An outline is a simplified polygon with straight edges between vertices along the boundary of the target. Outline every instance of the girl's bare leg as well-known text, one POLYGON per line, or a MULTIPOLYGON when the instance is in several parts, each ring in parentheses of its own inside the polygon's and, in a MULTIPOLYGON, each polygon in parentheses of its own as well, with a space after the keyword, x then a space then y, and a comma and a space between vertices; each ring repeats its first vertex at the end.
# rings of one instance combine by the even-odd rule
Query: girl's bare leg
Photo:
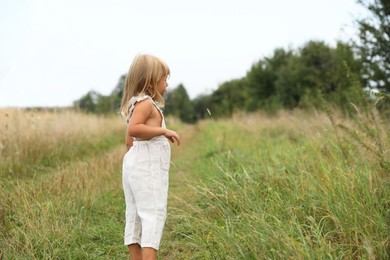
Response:
POLYGON ((142 250, 141 246, 137 243, 138 244, 132 244, 128 245, 129 250, 130 252, 131 260, 142 260, 142 250))
POLYGON ((148 247, 144 247, 143 250, 142 260, 156 260, 157 258, 157 250, 156 250, 153 248, 148 247))

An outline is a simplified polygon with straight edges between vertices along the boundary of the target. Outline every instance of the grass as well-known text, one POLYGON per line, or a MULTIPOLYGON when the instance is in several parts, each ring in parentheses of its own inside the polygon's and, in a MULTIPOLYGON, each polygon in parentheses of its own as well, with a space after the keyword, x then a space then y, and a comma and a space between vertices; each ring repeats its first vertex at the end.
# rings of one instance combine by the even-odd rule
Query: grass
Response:
POLYGON ((122 240, 124 202, 121 186, 121 160, 125 149, 122 143, 124 124, 118 117, 102 117, 66 111, 56 112, 28 112, 21 110, 4 110, 0 112, 2 117, 1 134, 2 154, 0 181, 0 256, 4 255, 5 259, 88 259, 125 258, 127 253, 122 244, 117 242, 122 240))
POLYGON ((101 258, 123 256, 125 252, 122 245, 118 241, 122 239, 121 232, 124 212, 122 208, 124 202, 120 182, 114 179, 120 179, 120 159, 124 149, 118 148, 110 152, 85 161, 74 161, 71 165, 47 174, 44 178, 39 177, 29 180, 6 180, 2 184, 1 193, 6 199, 1 202, 2 214, 2 248, 6 253, 7 258, 57 259, 70 259, 101 258))
MULTIPOLYGON (((280 113, 272 117, 262 114, 237 114, 230 119, 202 121, 193 126, 181 124, 173 118, 167 118, 167 124, 182 134, 182 146, 173 146, 167 221, 158 259, 335 259, 344 258, 385 259, 389 257, 389 175, 386 166, 389 161, 389 122, 381 121, 369 125, 372 135, 362 128, 365 118, 360 118, 359 124, 334 113, 331 121, 325 113, 311 114, 296 111, 280 113), (360 139, 354 138, 353 131, 358 132, 360 139)), ((123 245, 124 201, 121 183, 121 162, 125 151, 122 142, 125 127, 118 117, 100 117, 69 112, 53 114, 42 112, 29 117, 42 117, 38 135, 30 135, 16 131, 7 131, 8 137, 1 140, 3 147, 16 143, 14 148, 2 148, 2 169, 9 169, 11 157, 19 150, 20 154, 14 158, 14 170, 0 176, 0 258, 11 259, 125 259, 129 253, 123 245), (40 147, 43 152, 38 155, 40 150, 31 151, 32 147, 40 147), (50 163, 45 164, 38 158, 46 158, 50 163), (28 147, 22 144, 30 139, 28 147), (32 175, 28 169, 34 169, 32 175)), ((1 129, 26 129, 32 124, 21 126, 24 113, 17 118, 1 129)))
MULTIPOLYGON (((199 125, 197 138, 193 142, 188 156, 193 165, 184 165, 193 176, 188 182, 187 187, 191 189, 191 199, 183 199, 179 192, 175 198, 179 206, 171 209, 170 213, 172 229, 170 234, 175 243, 169 243, 167 250, 172 258, 191 259, 332 259, 346 258, 384 259, 388 257, 389 240, 388 236, 389 218, 389 178, 387 169, 381 167, 381 161, 361 146, 346 142, 351 137, 344 133, 336 133, 331 122, 325 114, 311 115, 286 112, 271 118, 263 115, 238 115, 233 119, 203 122, 199 125), (173 252, 180 252, 176 256, 173 252)), ((385 161, 389 161, 389 143, 388 134, 383 137, 381 146, 386 148, 385 161)), ((344 124, 354 125, 354 122, 343 119, 344 124)))
POLYGON ((116 116, 107 118, 99 116, 88 115, 71 111, 52 112, 46 111, 37 112, 21 110, 0 110, 0 154, 2 157, 0 164, 0 176, 21 177, 30 177, 38 172, 39 176, 46 169, 57 166, 72 160, 72 158, 79 158, 97 154, 119 144, 122 138, 121 134, 123 125, 116 116))

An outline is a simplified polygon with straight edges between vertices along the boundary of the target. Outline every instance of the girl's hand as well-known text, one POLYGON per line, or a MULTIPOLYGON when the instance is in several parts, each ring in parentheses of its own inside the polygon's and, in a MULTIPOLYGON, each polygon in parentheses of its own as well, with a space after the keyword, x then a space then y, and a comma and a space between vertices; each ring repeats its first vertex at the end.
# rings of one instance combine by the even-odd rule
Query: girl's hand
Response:
POLYGON ((174 131, 168 129, 167 128, 164 134, 164 135, 170 142, 175 143, 175 140, 178 147, 180 144, 180 136, 174 131))

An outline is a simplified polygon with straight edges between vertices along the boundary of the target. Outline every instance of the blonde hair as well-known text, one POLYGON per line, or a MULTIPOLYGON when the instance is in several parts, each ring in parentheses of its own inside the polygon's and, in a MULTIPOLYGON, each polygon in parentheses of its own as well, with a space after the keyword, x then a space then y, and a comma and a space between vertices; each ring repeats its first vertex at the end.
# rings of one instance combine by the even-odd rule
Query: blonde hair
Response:
POLYGON ((156 101, 162 105, 164 104, 164 100, 161 94, 157 90, 157 84, 162 78, 170 75, 170 70, 166 63, 160 59, 156 57, 151 55, 143 54, 135 57, 129 69, 124 87, 122 101, 120 111, 122 115, 127 116, 128 114, 129 105, 128 103, 132 96, 138 96, 149 95, 152 99, 156 101))

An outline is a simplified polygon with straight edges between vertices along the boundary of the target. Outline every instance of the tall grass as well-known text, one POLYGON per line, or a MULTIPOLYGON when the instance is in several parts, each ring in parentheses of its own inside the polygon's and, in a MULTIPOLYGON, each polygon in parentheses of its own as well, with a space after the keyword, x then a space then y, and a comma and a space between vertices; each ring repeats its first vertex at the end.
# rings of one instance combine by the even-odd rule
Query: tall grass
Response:
POLYGON ((108 147, 117 145, 122 136, 117 135, 123 131, 123 125, 117 117, 105 117, 92 115, 88 115, 71 111, 61 111, 57 112, 45 111, 30 111, 19 109, 2 109, 0 112, 0 155, 2 159, 0 162, 0 176, 30 176, 43 171, 45 167, 62 164, 74 157, 81 157, 87 155, 91 151, 98 153, 102 150, 106 150, 108 147))
POLYGON ((0 178, 0 258, 11 259, 72 259, 125 258, 127 253, 122 243, 124 204, 121 182, 121 162, 124 152, 123 137, 125 126, 119 117, 103 117, 67 111, 54 112, 44 111, 37 112, 20 110, 0 110, 1 173, 0 178))
POLYGON ((124 203, 121 185, 120 164, 123 153, 123 146, 103 155, 98 155, 87 160, 75 162, 68 166, 61 169, 49 172, 45 178, 24 179, 16 181, 12 179, 4 179, 0 189, 1 198, 0 203, 0 252, 4 253, 5 259, 102 259, 119 257, 124 259, 127 253, 122 242, 122 236, 124 213, 124 203))
MULTIPOLYGON (((352 121, 332 111, 331 117, 324 113, 309 114, 299 111, 289 112, 283 111, 271 117, 264 114, 235 114, 231 119, 202 121, 193 126, 180 124, 173 118, 167 118, 167 123, 182 134, 182 147, 172 147, 172 158, 167 222, 159 255, 161 259, 335 259, 343 258, 384 259, 389 258, 389 211, 390 195, 389 174, 386 167, 389 161, 389 122, 382 120, 369 121, 364 115, 352 121)), ((47 112, 1 111, 0 130, 1 153, 0 198, 0 258, 11 259, 125 259, 128 254, 123 242, 124 212, 125 206, 121 184, 121 163, 124 152, 123 137, 125 126, 119 118, 101 117, 70 112, 57 113, 47 112)))
MULTIPOLYGON (((172 225, 176 224, 171 232, 172 237, 181 252, 190 252, 182 258, 195 259, 336 259, 342 258, 385 259, 389 257, 389 207, 390 190, 388 172, 381 165, 381 161, 367 153, 366 147, 357 145, 346 145, 348 132, 335 132, 334 127, 325 113, 319 113, 315 116, 306 115, 299 112, 291 113, 284 112, 272 118, 259 114, 254 114, 247 116, 241 114, 232 119, 204 122, 199 125, 199 135, 195 142, 197 149, 197 159, 193 160, 192 171, 203 181, 188 184, 197 199, 183 200, 181 195, 175 199, 182 202, 179 207, 171 210, 172 225), (340 138, 344 138, 344 146, 340 147, 340 138)), ((388 125, 385 121, 376 127, 387 134, 382 137, 382 148, 389 152, 388 125)), ((352 126, 354 122, 343 119, 343 123, 352 126)), ((383 160, 389 161, 388 152, 383 160)), ((333 115, 338 121, 343 118, 333 115)))

